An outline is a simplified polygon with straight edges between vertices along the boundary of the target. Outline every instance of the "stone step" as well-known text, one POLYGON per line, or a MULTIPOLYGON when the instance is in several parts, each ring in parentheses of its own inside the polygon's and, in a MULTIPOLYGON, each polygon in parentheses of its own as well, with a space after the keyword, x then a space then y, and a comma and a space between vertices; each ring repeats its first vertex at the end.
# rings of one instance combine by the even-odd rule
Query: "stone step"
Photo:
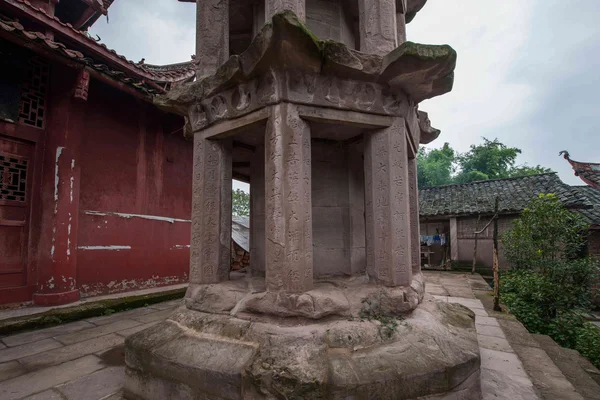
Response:
POLYGON ((600 371, 592 365, 589 361, 574 350, 561 347, 551 337, 544 335, 532 335, 539 345, 544 350, 565 376, 582 396, 585 399, 600 400, 600 371))
MULTIPOLYGON (((582 400, 586 399, 567 378, 549 356, 541 347, 534 338, 521 323, 513 319, 500 318, 499 315, 498 322, 513 350, 521 361, 534 386, 539 393, 541 398, 545 400, 582 400)), ((490 315, 496 316, 496 312, 490 315)))

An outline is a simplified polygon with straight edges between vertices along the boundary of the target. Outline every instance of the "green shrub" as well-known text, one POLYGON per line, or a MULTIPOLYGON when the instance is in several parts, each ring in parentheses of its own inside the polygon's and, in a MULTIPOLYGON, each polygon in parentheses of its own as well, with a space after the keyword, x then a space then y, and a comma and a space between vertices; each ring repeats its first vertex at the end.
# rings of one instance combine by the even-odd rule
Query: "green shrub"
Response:
POLYGON ((585 322, 581 328, 578 331, 575 348, 582 355, 587 358, 598 368, 600 368, 600 329, 589 322, 585 322))
POLYGON ((586 239, 585 235, 588 227, 580 214, 573 213, 563 207, 557 196, 553 194, 541 194, 531 201, 528 207, 523 210, 519 219, 513 222, 512 229, 502 235, 503 251, 507 260, 514 269, 543 269, 548 262, 559 262, 578 258, 583 250, 586 239))
POLYGON ((501 300, 517 318, 530 332, 549 335, 559 344, 565 347, 576 349, 583 355, 589 358, 595 365, 600 367, 600 330, 585 321, 583 315, 590 307, 593 296, 593 285, 599 274, 598 260, 581 257, 587 227, 578 216, 563 208, 555 195, 541 195, 532 201, 519 220, 514 221, 513 228, 503 236, 505 254, 513 269, 502 273, 500 284, 501 300))

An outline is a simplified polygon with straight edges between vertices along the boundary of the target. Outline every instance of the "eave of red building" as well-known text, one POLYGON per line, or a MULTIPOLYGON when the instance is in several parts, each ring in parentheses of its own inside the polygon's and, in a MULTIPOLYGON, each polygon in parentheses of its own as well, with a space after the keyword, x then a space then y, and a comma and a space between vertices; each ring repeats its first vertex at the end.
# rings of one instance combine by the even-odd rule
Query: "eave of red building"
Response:
POLYGON ((0 0, 0 12, 29 20, 48 29, 44 32, 27 31, 18 21, 1 21, 0 35, 18 44, 33 48, 37 52, 53 58, 59 57, 58 61, 80 68, 87 67, 93 76, 127 92, 136 91, 138 96, 150 101, 152 95, 166 92, 164 86, 191 79, 195 74, 195 66, 193 62, 182 63, 169 66, 157 66, 136 64, 88 36, 87 32, 79 31, 69 24, 65 24, 53 16, 47 14, 45 10, 37 8, 25 0, 0 0), (55 37, 60 37, 66 44, 59 42, 55 37), (52 32, 51 37, 46 33, 52 32))

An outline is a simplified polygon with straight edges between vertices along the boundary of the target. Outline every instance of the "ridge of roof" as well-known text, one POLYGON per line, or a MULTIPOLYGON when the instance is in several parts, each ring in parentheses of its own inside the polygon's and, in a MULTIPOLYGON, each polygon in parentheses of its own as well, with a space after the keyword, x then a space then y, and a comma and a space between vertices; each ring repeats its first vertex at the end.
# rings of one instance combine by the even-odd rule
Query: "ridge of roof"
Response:
POLYGON ((482 184, 491 182, 510 181, 519 180, 527 178, 544 176, 551 175, 555 175, 558 179, 557 172, 548 172, 544 173, 536 174, 516 177, 502 178, 483 180, 461 183, 450 184, 434 186, 429 186, 418 189, 421 190, 432 190, 442 188, 457 186, 467 186, 477 184, 482 184))

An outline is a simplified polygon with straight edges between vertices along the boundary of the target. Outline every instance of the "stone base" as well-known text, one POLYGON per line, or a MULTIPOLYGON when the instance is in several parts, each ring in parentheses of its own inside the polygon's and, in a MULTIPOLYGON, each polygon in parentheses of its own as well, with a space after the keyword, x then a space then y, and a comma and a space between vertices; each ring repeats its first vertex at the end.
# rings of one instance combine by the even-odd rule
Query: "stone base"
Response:
POLYGON ((349 318, 332 316, 314 320, 306 318, 277 318, 266 314, 254 319, 244 316, 201 312, 182 307, 162 323, 129 337, 126 341, 126 372, 125 395, 127 399, 161 400, 166 399, 246 400, 267 399, 480 399, 480 359, 473 312, 460 305, 438 302, 427 296, 416 309, 402 318, 386 317, 377 313, 378 307, 371 303, 368 311, 349 318))

